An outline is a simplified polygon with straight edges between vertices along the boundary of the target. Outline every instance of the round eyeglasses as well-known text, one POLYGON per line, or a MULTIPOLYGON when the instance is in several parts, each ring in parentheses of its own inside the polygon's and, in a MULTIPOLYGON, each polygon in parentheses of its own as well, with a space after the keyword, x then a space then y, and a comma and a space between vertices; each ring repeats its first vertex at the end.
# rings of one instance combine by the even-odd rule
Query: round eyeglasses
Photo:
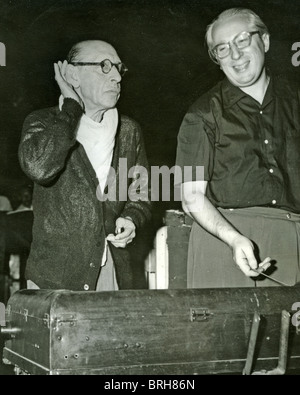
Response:
POLYGON ((112 62, 108 59, 104 59, 103 61, 99 62, 71 62, 69 63, 75 66, 100 66, 102 71, 104 74, 108 74, 111 70, 113 66, 115 66, 121 76, 125 76, 124 75, 128 70, 124 63, 120 62, 118 63, 114 63, 112 62))
POLYGON ((234 44, 236 48, 241 49, 245 48, 251 45, 252 37, 253 35, 261 33, 258 31, 248 32, 244 31, 235 36, 233 40, 229 42, 216 45, 211 51, 212 54, 215 58, 222 59, 226 57, 230 54, 232 47, 234 44))

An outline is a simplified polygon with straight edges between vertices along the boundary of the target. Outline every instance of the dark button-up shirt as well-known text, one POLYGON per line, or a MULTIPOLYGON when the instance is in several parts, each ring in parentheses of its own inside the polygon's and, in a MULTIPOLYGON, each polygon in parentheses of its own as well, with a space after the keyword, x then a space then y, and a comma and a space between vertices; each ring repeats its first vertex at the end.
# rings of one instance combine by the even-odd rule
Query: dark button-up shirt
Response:
POLYGON ((207 196, 215 206, 226 208, 236 208, 256 206, 269 206, 287 209, 300 214, 300 92, 298 88, 286 80, 271 78, 269 85, 262 104, 261 104, 225 79, 197 100, 190 108, 183 121, 179 132, 176 164, 182 168, 186 166, 193 166, 192 177, 183 181, 193 181, 200 180, 196 173, 196 166, 204 166, 204 180, 208 180, 207 196))

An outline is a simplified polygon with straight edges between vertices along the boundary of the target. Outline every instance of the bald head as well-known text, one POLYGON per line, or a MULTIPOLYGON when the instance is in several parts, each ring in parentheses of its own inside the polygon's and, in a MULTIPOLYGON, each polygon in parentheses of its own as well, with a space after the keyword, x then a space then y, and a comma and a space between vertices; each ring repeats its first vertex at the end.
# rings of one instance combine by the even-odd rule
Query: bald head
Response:
POLYGON ((96 56, 103 52, 110 54, 115 57, 116 51, 111 44, 104 41, 98 40, 87 40, 75 44, 71 49, 68 54, 67 59, 68 63, 83 61, 94 61, 96 56))

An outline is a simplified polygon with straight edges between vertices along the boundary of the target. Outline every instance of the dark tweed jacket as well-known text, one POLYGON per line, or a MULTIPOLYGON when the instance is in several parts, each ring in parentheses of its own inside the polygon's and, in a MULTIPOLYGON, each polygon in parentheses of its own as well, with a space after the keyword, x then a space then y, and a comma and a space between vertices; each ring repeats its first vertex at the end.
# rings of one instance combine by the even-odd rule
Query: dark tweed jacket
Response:
MULTIPOLYGON (((98 180, 82 145, 76 141, 76 133, 79 121, 82 115, 82 109, 75 100, 65 99, 61 112, 57 107, 32 112, 25 120, 19 151, 20 164, 25 173, 35 182, 33 200, 34 213, 33 240, 26 270, 26 278, 36 283, 40 288, 82 290, 94 290, 99 273, 106 235, 115 232, 115 220, 119 217, 130 216, 139 229, 150 216, 150 200, 129 201, 99 201, 96 195, 98 180)), ((119 181, 119 158, 126 158, 128 169, 137 164, 148 168, 147 160, 139 125, 127 117, 121 116, 117 133, 112 162, 116 175, 117 197, 119 181)), ((116 248, 109 243, 115 265, 118 284, 120 289, 132 289, 132 275, 129 254, 126 248, 116 248)), ((127 182, 142 184, 146 182, 146 178, 138 180, 134 177, 127 182)))

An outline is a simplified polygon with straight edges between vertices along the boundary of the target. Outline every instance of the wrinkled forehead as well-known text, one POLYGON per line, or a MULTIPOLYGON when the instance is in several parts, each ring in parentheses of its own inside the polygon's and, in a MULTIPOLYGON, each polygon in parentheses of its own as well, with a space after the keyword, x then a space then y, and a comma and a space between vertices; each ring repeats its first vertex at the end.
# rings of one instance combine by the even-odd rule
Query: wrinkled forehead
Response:
POLYGON ((212 36, 213 46, 223 42, 227 42, 232 40, 236 35, 244 31, 252 31, 255 27, 248 19, 246 16, 240 16, 236 15, 225 19, 218 22, 213 26, 212 32, 212 36))
POLYGON ((91 43, 83 45, 80 49, 80 52, 78 58, 82 61, 88 62, 89 61, 93 62, 97 62, 101 61, 105 59, 108 59, 115 63, 120 62, 120 59, 115 49, 109 44, 102 42, 94 42, 96 43, 91 43))

